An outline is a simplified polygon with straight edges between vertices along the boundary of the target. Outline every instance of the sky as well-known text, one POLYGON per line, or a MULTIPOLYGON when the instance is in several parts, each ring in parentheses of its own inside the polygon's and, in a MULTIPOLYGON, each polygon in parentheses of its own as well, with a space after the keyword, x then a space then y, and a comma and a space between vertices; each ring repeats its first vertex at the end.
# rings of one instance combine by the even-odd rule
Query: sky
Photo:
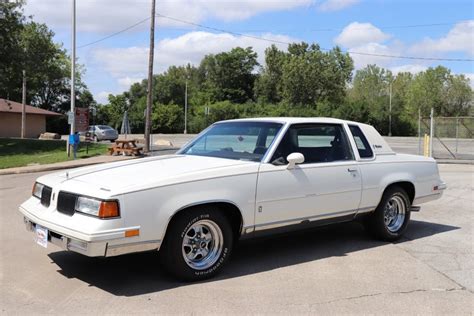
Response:
MULTIPOLYGON (((252 47, 258 54, 259 63, 264 64, 264 49, 273 44, 284 50, 290 42, 302 42, 317 43, 324 49, 329 49, 337 45, 351 53, 357 70, 369 64, 377 64, 394 72, 407 71, 415 73, 440 65, 450 68, 453 73, 466 75, 474 84, 474 2, 468 0, 262 0, 156 0, 156 18, 154 73, 161 73, 172 65, 198 64, 205 55, 227 51, 235 47, 252 47), (356 53, 413 57, 416 59, 390 58, 356 53), (464 61, 442 60, 427 60, 422 58, 460 59, 464 61)), ((77 0, 77 55, 79 63, 85 65, 86 71, 83 79, 99 103, 106 103, 108 94, 116 94, 128 90, 131 84, 141 81, 147 75, 151 0, 77 0)), ((72 0, 26 0, 25 13, 33 16, 34 21, 46 23, 55 33, 55 39, 70 51, 71 45, 71 22, 72 0)))

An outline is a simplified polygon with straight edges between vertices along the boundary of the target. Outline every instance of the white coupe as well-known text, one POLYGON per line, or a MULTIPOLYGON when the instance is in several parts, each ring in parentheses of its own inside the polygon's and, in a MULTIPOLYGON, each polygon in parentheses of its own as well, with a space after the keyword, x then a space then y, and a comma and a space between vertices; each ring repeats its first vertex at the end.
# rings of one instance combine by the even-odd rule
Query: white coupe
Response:
POLYGON ((419 210, 418 204, 438 199, 447 185, 440 179, 436 162, 433 158, 395 153, 373 127, 361 123, 325 118, 260 118, 224 121, 213 124, 173 155, 151 157, 99 165, 55 173, 38 178, 34 185, 32 196, 19 207, 28 230, 33 232, 37 242, 45 247, 51 244, 88 256, 111 256, 144 251, 158 251, 166 269, 183 280, 198 280, 215 275, 222 267, 231 254, 233 246, 238 239, 336 222, 350 221, 362 217, 367 229, 377 238, 393 242, 406 231, 411 211, 419 210))

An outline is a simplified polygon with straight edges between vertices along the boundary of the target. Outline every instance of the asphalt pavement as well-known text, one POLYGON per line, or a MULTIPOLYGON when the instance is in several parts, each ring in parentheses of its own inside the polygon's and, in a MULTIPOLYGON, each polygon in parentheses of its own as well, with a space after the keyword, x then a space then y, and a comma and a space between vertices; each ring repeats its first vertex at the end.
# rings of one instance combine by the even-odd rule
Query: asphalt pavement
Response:
POLYGON ((441 176, 449 185, 443 199, 423 205, 420 213, 413 213, 412 221, 403 239, 395 243, 372 241, 358 223, 347 223, 268 238, 242 242, 237 246, 228 265, 216 279, 192 284, 177 282, 161 270, 157 253, 136 254, 112 258, 89 258, 59 250, 51 245, 46 249, 34 244, 32 235, 26 232, 21 216, 17 210, 19 204, 30 196, 34 179, 44 173, 8 175, 0 176, 0 310, 7 314, 147 314, 151 313, 212 314, 272 313, 285 314, 305 313, 330 314, 405 314, 472 315, 474 310, 473 279, 474 167, 470 165, 440 165, 441 176))

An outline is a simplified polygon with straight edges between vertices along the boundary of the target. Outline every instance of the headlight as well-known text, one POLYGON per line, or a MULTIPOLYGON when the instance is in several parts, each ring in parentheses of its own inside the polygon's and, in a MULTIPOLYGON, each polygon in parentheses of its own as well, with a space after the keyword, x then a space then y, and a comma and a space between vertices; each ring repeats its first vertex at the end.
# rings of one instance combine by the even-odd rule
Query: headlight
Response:
POLYGON ((97 199, 84 197, 81 196, 77 198, 75 206, 75 211, 87 214, 101 218, 119 217, 119 206, 117 201, 102 201, 97 199))
POLYGON ((32 195, 40 199, 41 199, 42 195, 42 190, 43 192, 44 185, 37 182, 35 182, 32 191, 32 195))

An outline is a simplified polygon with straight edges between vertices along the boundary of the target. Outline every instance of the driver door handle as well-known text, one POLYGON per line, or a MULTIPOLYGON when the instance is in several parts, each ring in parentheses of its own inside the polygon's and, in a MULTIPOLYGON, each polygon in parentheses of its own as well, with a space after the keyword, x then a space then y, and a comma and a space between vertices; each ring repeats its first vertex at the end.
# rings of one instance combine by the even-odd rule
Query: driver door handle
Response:
POLYGON ((357 168, 348 168, 347 171, 350 172, 357 172, 357 168))

